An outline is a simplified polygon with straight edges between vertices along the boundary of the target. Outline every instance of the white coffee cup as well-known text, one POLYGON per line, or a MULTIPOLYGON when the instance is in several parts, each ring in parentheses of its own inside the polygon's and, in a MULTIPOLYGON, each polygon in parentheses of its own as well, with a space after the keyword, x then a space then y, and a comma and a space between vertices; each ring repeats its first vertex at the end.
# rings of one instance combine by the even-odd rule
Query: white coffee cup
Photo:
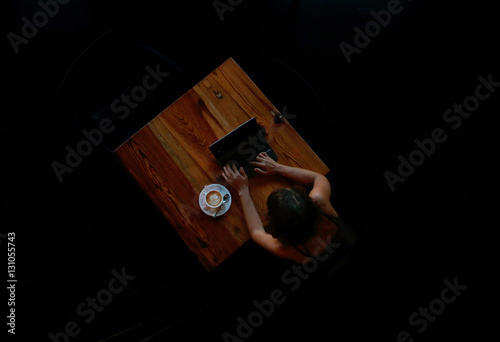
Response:
POLYGON ((206 203, 209 208, 213 208, 213 209, 217 208, 222 204, 223 198, 223 197, 220 191, 216 190, 210 190, 205 196, 206 203))

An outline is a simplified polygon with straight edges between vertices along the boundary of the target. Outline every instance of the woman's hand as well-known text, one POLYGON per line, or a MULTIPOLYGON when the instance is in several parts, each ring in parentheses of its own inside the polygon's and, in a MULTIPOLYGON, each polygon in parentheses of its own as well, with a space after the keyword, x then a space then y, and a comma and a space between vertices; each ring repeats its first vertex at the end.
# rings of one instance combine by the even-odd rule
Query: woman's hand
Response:
POLYGON ((256 161, 250 162, 250 164, 256 166, 255 171, 256 172, 260 174, 268 175, 272 175, 278 173, 279 168, 281 165, 268 156, 265 152, 262 152, 257 156, 256 161))
POLYGON ((244 171, 243 167, 240 167, 239 172, 234 163, 232 166, 226 165, 223 167, 223 171, 222 175, 225 180, 237 191, 239 195, 243 194, 244 192, 248 192, 248 178, 244 171))

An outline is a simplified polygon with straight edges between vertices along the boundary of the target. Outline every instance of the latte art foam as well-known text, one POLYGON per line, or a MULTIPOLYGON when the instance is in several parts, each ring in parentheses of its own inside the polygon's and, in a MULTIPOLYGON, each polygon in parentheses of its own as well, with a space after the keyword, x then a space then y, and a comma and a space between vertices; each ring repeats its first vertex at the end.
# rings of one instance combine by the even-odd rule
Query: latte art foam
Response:
POLYGON ((212 206, 217 206, 221 201, 221 196, 219 192, 215 191, 212 191, 208 193, 206 197, 207 203, 212 206))

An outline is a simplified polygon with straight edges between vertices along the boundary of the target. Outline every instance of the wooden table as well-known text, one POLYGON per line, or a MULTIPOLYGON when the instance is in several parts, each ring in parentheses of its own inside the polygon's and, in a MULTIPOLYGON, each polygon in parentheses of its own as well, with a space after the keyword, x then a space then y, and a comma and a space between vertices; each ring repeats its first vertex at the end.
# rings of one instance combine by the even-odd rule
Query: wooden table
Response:
MULTIPOLYGON (((215 219, 205 214, 199 207, 198 196, 204 186, 213 183, 220 183, 232 190, 221 178, 221 169, 208 148, 211 144, 251 118, 256 117, 259 124, 265 127, 268 134, 267 139, 278 157, 279 162, 286 165, 300 167, 326 174, 329 170, 286 120, 281 123, 275 123, 273 113, 280 113, 236 63, 233 59, 229 59, 156 117, 119 148, 115 152, 143 189, 206 268, 212 270, 226 259, 248 240, 249 236, 238 196, 233 196, 231 207, 227 213, 215 219)), ((264 221, 267 212, 266 199, 274 189, 291 185, 288 180, 277 176, 269 177, 258 175, 250 179, 251 196, 259 213, 264 221)))

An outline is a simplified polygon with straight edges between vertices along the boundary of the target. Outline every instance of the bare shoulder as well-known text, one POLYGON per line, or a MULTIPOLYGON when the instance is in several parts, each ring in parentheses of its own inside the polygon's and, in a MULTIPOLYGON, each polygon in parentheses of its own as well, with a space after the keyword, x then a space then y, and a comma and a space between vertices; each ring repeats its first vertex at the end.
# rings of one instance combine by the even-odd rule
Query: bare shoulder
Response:
POLYGON ((318 193, 324 195, 325 197, 329 197, 331 193, 331 185, 327 177, 323 175, 319 174, 317 174, 313 184, 313 188, 310 193, 318 193))
POLYGON ((252 234, 251 235, 252 239, 258 244, 269 251, 277 255, 283 252, 285 248, 283 243, 268 233, 264 231, 259 231, 252 234))
POLYGON ((336 211, 333 207, 330 201, 330 198, 326 198, 325 196, 320 193, 311 193, 310 196, 314 203, 319 207, 321 212, 325 214, 330 215, 337 217, 338 217, 338 215, 336 211))
POLYGON ((279 257, 286 259, 291 260, 300 264, 306 263, 310 258, 311 257, 306 256, 298 251, 297 249, 291 246, 287 245, 282 245, 281 247, 275 254, 279 257))

